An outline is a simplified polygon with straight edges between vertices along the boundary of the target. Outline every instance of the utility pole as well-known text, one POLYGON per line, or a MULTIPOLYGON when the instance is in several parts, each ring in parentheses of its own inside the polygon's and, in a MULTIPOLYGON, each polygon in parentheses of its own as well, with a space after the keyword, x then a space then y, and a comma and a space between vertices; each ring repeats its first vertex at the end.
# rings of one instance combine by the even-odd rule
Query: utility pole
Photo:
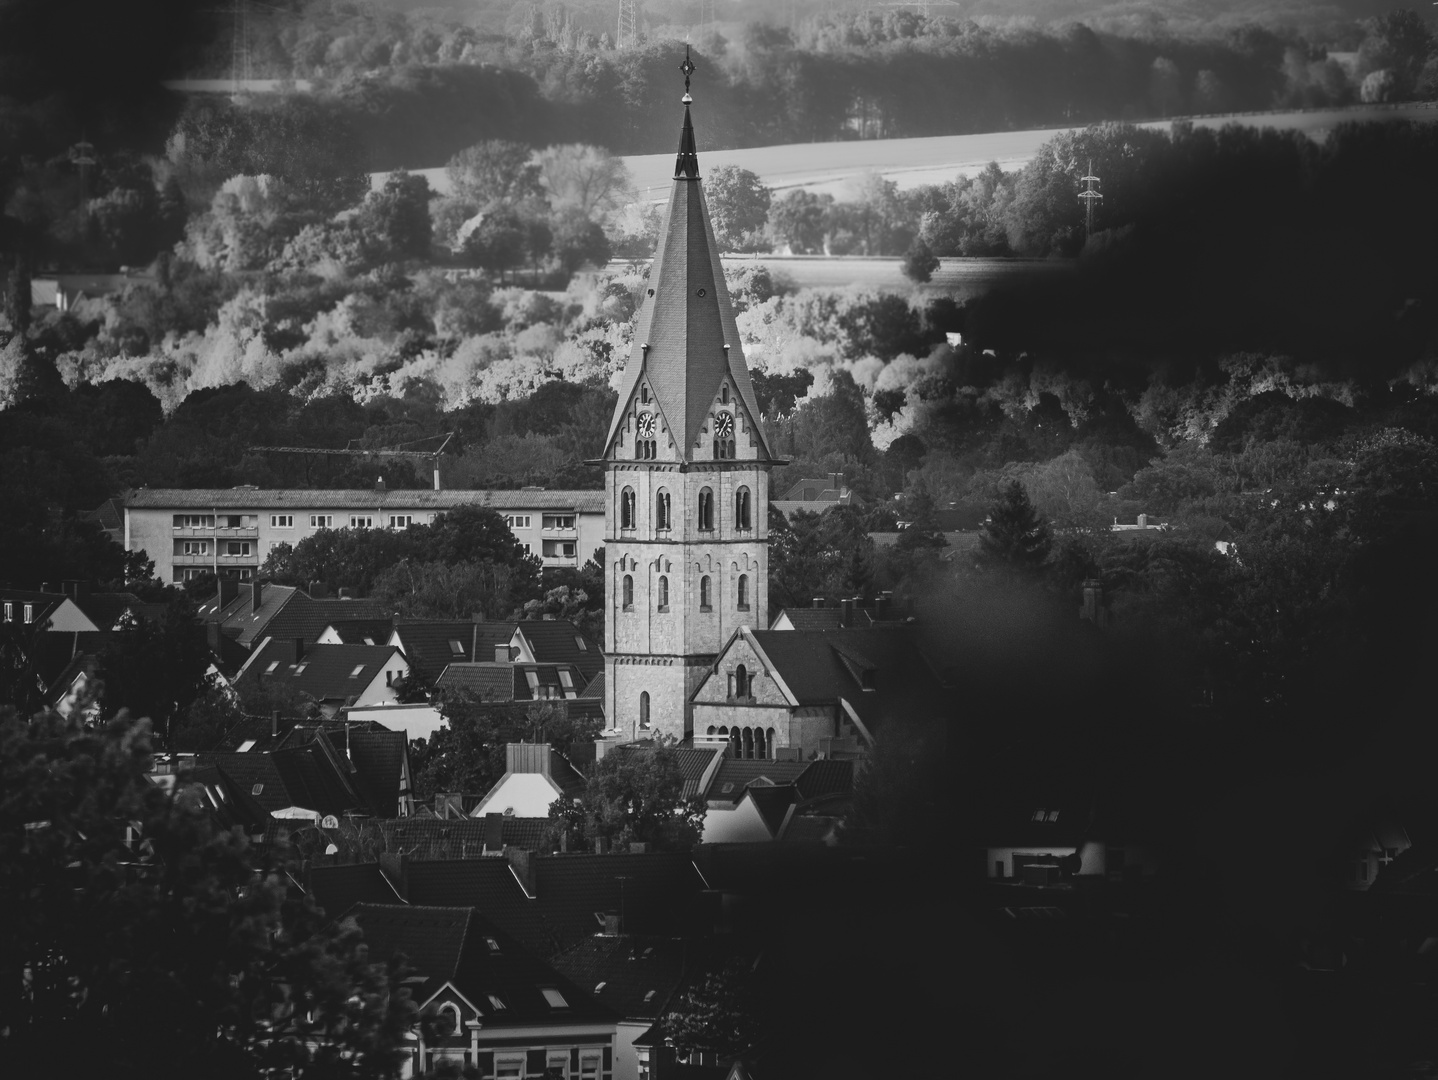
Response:
POLYGON ((1084 201, 1086 209, 1086 244, 1091 236, 1093 220, 1094 202, 1103 198, 1102 194, 1093 189, 1093 185, 1099 182, 1100 178, 1092 174, 1092 164, 1090 159, 1088 165, 1088 174, 1080 178, 1085 185, 1084 190, 1079 193, 1078 197, 1084 201))
POLYGON ((97 163, 94 146, 84 139, 82 133, 82 139, 69 149, 69 160, 78 167, 79 177, 79 200, 80 208, 84 213, 88 199, 88 170, 97 163))

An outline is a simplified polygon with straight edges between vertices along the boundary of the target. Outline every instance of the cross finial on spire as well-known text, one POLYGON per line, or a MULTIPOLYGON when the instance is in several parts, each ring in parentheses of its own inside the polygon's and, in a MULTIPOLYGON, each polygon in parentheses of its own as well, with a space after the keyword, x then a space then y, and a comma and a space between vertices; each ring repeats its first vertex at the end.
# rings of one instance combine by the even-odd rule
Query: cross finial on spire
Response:
POLYGON ((686 43, 686 55, 684 60, 678 68, 684 74, 685 92, 682 102, 687 105, 691 103, 692 99, 690 95, 690 77, 695 69, 695 66, 690 56, 690 46, 686 43))

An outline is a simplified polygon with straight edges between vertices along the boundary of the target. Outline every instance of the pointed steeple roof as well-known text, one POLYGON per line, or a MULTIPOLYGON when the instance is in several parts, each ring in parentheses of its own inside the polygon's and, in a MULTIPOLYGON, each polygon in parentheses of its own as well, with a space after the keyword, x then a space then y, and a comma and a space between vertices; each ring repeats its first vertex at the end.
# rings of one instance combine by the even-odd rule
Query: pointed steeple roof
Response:
POLYGON ((631 354, 627 364, 605 449, 608 455, 641 378, 646 379, 683 461, 692 460, 695 442, 726 376, 730 378, 754 425, 762 457, 771 456, 758 425, 759 410, 743 353, 699 175, 696 144, 687 91, 674 182, 645 294, 640 307, 631 354))

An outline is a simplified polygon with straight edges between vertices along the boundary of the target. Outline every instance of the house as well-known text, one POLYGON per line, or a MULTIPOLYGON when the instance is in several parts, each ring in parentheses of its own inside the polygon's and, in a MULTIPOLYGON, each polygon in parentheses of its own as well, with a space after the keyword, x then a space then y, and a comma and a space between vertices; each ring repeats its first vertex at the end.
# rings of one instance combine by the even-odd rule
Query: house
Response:
POLYGON ((579 698, 585 683, 581 672, 570 665, 496 661, 458 662, 448 665, 435 683, 436 692, 462 692, 484 702, 505 703, 540 701, 564 702, 573 712, 598 715, 603 703, 593 698, 579 698))
POLYGON ((545 743, 508 743, 506 747, 506 772, 471 813, 471 817, 482 817, 492 811, 519 817, 548 818, 550 804, 560 799, 577 799, 584 790, 586 780, 566 757, 545 743))
POLYGON ((331 622, 316 638, 316 643, 327 644, 352 644, 379 645, 387 643, 393 628, 393 619, 383 617, 361 618, 350 618, 346 617, 331 622))
POLYGON ((277 544, 293 544, 323 529, 362 528, 400 529, 432 523, 436 516, 457 507, 475 505, 490 508, 503 515, 519 543, 548 566, 581 567, 604 542, 603 494, 596 491, 546 490, 487 491, 262 489, 245 486, 227 489, 136 489, 124 495, 124 545, 127 551, 144 551, 154 562, 160 580, 180 582, 207 573, 232 573, 244 581, 251 580, 277 544))
POLYGON ((333 717, 344 707, 398 702, 398 686, 409 676, 409 666, 400 650, 392 646, 306 644, 302 638, 286 639, 266 637, 240 669, 233 682, 237 690, 249 686, 270 686, 283 689, 316 701, 326 717, 333 717))
POLYGON ((585 686, 604 673, 604 655, 600 645, 569 621, 560 619, 527 619, 516 624, 511 643, 516 650, 515 659, 527 663, 566 665, 578 671, 585 686))
POLYGON ((509 663, 516 655, 511 643, 518 624, 514 622, 467 620, 397 620, 388 631, 384 643, 399 647, 418 675, 428 684, 433 684, 449 664, 487 661, 509 663))
POLYGON ((576 985, 587 990, 618 1017, 615 1047, 615 1080, 634 1080, 653 1075, 657 1061, 653 1059, 654 1045, 643 1038, 668 1012, 687 976, 687 942, 677 938, 636 936, 625 933, 618 918, 610 926, 551 960, 554 967, 576 985))
POLYGON ((814 597, 810 607, 786 608, 781 610, 770 626, 770 630, 830 630, 854 627, 896 626, 905 624, 909 615, 895 610, 891 594, 882 594, 869 602, 857 597, 843 600, 836 606, 828 605, 824 597, 814 597))
POLYGON ((61 591, 48 589, 36 590, 0 589, 0 617, 6 623, 43 627, 47 630, 59 632, 91 632, 110 628, 100 626, 76 603, 73 597, 61 591))
POLYGON ((415 1005, 438 1021, 432 1038, 417 1025, 408 1035, 409 1055, 401 1070, 402 1077, 428 1073, 444 1060, 477 1067, 480 1075, 501 1080, 520 1080, 528 1076, 544 1076, 554 1080, 613 1080, 617 1015, 590 991, 579 988, 552 967, 538 959, 473 907, 404 906, 359 903, 347 911, 340 924, 358 927, 374 960, 403 957, 413 973, 407 979, 415 1005))
POLYGON ((1028 885, 1055 885, 1077 875, 1118 881, 1151 875, 1157 870, 1140 823, 1125 820, 1117 808, 1104 806, 1091 792, 1071 784, 1014 784, 1014 797, 989 810, 988 821, 984 823, 986 876, 991 880, 1028 885))
POLYGON ((346 819, 340 821, 337 828, 326 830, 326 841, 338 849, 328 855, 321 851, 314 856, 317 864, 373 862, 382 855, 403 853, 409 860, 441 860, 482 858, 502 855, 510 848, 532 851, 542 849, 550 823, 548 818, 517 817, 496 813, 486 814, 482 819, 463 816, 438 816, 427 807, 420 807, 410 816, 398 818, 346 819))
POLYGON ((725 757, 705 792, 706 808, 703 843, 759 842, 794 839, 832 841, 837 824, 837 814, 853 795, 854 762, 847 760, 754 760, 725 757))
POLYGON ((823 513, 835 506, 856 505, 860 502, 857 497, 845 483, 843 473, 831 473, 824 477, 799 479, 783 495, 772 500, 771 505, 780 510, 787 518, 796 511, 823 513))
POLYGON ((276 819, 297 819, 319 826, 325 818, 340 818, 348 814, 374 815, 377 808, 370 805, 356 780, 354 766, 324 733, 320 732, 308 743, 265 753, 206 753, 195 756, 196 765, 215 765, 253 796, 258 803, 276 819))
POLYGON ((212 762, 207 764, 193 764, 176 775, 170 789, 177 802, 205 812, 220 831, 237 829, 253 843, 266 842, 276 820, 253 795, 220 766, 212 762))
POLYGON ((413 703, 382 702, 374 704, 348 706, 343 715, 353 722, 373 721, 387 729, 402 732, 408 740, 431 739, 439 729, 448 726, 448 720, 441 711, 432 704, 421 702, 413 703))
POLYGON ((923 654, 913 627, 819 630, 754 630, 744 627, 733 634, 692 696, 695 735, 728 737, 734 758, 774 758, 780 750, 797 753, 803 760, 831 752, 833 740, 853 740, 858 747, 871 746, 875 732, 890 716, 943 715, 950 706, 938 675, 923 654))
POLYGON ((59 312, 68 312, 84 300, 108 296, 134 285, 153 287, 157 281, 153 275, 123 268, 119 273, 96 273, 76 272, 44 273, 35 275, 30 279, 31 305, 38 307, 52 307, 59 312))

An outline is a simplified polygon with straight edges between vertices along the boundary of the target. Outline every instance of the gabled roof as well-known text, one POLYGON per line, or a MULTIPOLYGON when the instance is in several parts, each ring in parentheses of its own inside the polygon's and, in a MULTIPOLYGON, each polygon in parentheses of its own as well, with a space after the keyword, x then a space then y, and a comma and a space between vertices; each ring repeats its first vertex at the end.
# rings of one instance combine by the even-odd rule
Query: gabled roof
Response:
POLYGON ((175 800, 194 805, 207 812, 218 827, 225 830, 238 826, 249 836, 265 833, 275 821, 270 814, 251 793, 216 763, 195 765, 183 771, 177 778, 175 789, 175 800))
POLYGON ((763 786, 755 784, 746 788, 746 795, 753 802, 771 837, 777 837, 785 821, 791 807, 795 806, 799 798, 796 787, 792 784, 763 786))
POLYGON ((47 689, 57 686, 63 673, 70 669, 77 658, 93 658, 117 635, 107 630, 100 631, 48 632, 37 634, 30 650, 36 675, 44 684, 47 689))
POLYGON ((282 686, 323 702, 346 702, 361 694, 384 670, 386 665, 400 650, 390 646, 339 645, 313 644, 307 646, 302 657, 296 663, 294 642, 288 639, 267 638, 256 651, 235 679, 235 686, 265 684, 282 686))
POLYGON ((348 756, 355 769, 354 782, 375 814, 397 814, 408 744, 404 731, 351 731, 348 735, 348 756))
POLYGON ((164 611, 164 605, 145 604, 135 594, 127 592, 94 592, 73 597, 76 604, 102 631, 116 629, 122 618, 128 613, 137 621, 154 614, 156 609, 164 611))
MULTIPOLYGON (((14 623, 21 625, 37 625, 42 623, 67 601, 73 599, 66 594, 38 591, 9 589, 0 589, 0 603, 9 602, 15 604, 14 623), (22 607, 26 603, 33 604, 32 617, 28 623, 24 623, 22 607)), ((109 627, 97 627, 101 631, 109 627)))
MULTIPOLYGON (((359 619, 388 621, 391 613, 381 602, 371 600, 312 599, 302 592, 297 601, 285 605, 269 623, 264 635, 287 641, 302 639, 307 643, 315 642, 333 621, 359 619)), ((386 645, 385 637, 376 639, 376 646, 386 645)))
POLYGON ((268 634, 268 626, 281 610, 297 598, 299 603, 309 602, 309 597, 296 587, 263 582, 257 586, 249 585, 241 587, 237 595, 222 606, 219 606, 219 594, 197 610, 198 617, 205 622, 218 622, 224 632, 246 647, 251 648, 268 634), (253 593, 255 586, 261 590, 260 604, 257 610, 253 604, 253 593))
POLYGON ((649 279, 652 293, 639 307, 631 354, 623 373, 616 409, 604 447, 608 455, 642 377, 647 379, 682 461, 691 459, 695 441, 727 375, 734 382, 740 400, 749 413, 761 456, 771 457, 759 423, 760 412, 744 357, 698 172, 692 123, 686 102, 681 139, 681 171, 676 174, 649 279))
POLYGON ((450 663, 435 681, 435 690, 467 693, 482 701, 505 702, 514 700, 515 679, 512 664, 491 662, 450 663))
POLYGON ((604 697, 605 681, 604 671, 601 669, 590 681, 579 695, 579 699, 596 699, 602 701, 604 697))
POLYGON ((616 1020, 610 1009, 530 953, 489 919, 470 907, 396 906, 359 904, 346 913, 345 921, 353 920, 363 931, 373 959, 389 959, 402 954, 423 982, 413 996, 420 1006, 449 983, 489 1021, 507 1025, 530 1023, 559 1024, 616 1020), (545 991, 557 992, 557 1002, 551 1002, 545 991))
POLYGON ((557 950, 557 943, 548 929, 536 903, 528 899, 505 858, 474 858, 468 859, 411 862, 408 868, 408 899, 418 904, 471 905, 484 912, 489 919, 537 956, 550 956, 557 950))
POLYGON ((720 765, 705 795, 709 802, 721 802, 736 805, 743 797, 746 790, 752 786, 772 786, 793 784, 808 768, 809 763, 798 761, 763 760, 726 758, 720 765))
POLYGON ((604 656, 599 644, 584 634, 569 620, 526 620, 515 624, 530 646, 530 651, 537 663, 567 664, 577 668, 582 675, 584 685, 604 670, 604 656))
POLYGON ((596 935, 578 943, 552 960, 552 965, 572 982, 628 1020, 656 1020, 667 1013, 670 1004, 685 975, 685 943, 678 939, 662 937, 640 937, 620 933, 616 935, 596 935))
POLYGON ((543 700, 575 700, 585 682, 582 673, 568 664, 536 664, 517 662, 480 661, 472 663, 458 662, 449 664, 434 683, 437 690, 451 689, 469 692, 484 701, 503 702, 543 700))
POLYGON ((385 878, 377 863, 367 863, 318 866, 310 867, 303 887, 330 918, 336 918, 358 903, 403 905, 404 901, 385 878))
POLYGON ((380 617, 373 618, 341 618, 331 621, 328 626, 340 639, 340 643, 349 644, 385 645, 388 641, 393 628, 391 619, 380 617))
POLYGON ((801 800, 808 801, 831 796, 853 794, 854 761, 842 759, 818 759, 808 763, 807 767, 795 781, 801 800))
POLYGON ((536 904, 548 928, 562 948, 591 936, 599 928, 596 913, 623 911, 625 929, 634 933, 681 936, 687 931, 704 885, 688 852, 654 852, 643 854, 557 854, 535 858, 536 904))
POLYGON ((370 813, 371 809, 351 778, 350 768, 322 732, 304 746, 290 747, 269 753, 215 753, 198 755, 199 763, 217 765, 271 813, 297 807, 322 815, 341 816, 349 812, 370 813))
POLYGON ((393 626, 393 632, 406 656, 424 679, 436 680, 449 664, 457 662, 494 661, 495 645, 508 645, 517 624, 513 622, 476 622, 469 620, 427 620, 423 621, 402 621, 393 626))

